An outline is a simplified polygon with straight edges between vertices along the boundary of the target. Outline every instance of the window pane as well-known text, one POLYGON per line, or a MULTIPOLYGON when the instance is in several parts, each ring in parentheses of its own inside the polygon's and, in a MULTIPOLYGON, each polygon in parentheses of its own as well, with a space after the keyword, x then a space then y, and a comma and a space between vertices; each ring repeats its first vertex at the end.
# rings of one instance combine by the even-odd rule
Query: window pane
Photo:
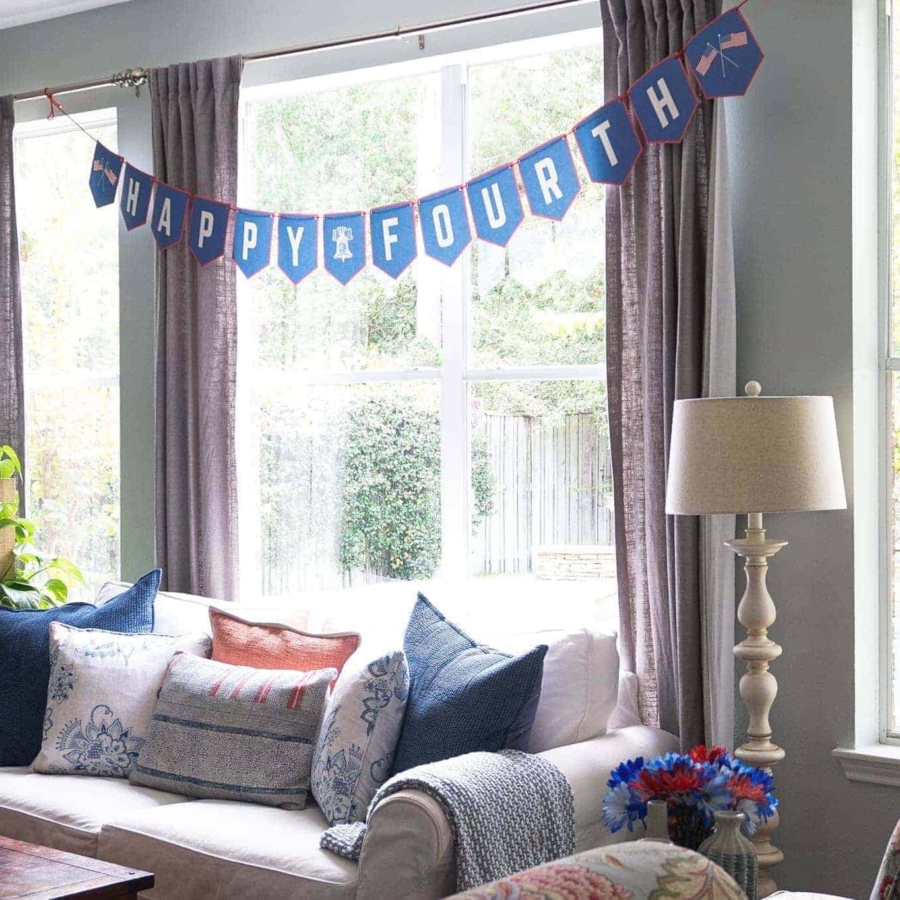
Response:
POLYGON ((581 608, 588 620, 614 621, 617 612, 612 500, 612 482, 604 381, 490 381, 471 384, 471 443, 473 535, 469 548, 472 573, 515 586, 527 607, 529 599, 552 596, 568 613, 581 608))
POLYGON ((252 468, 258 472, 258 514, 251 511, 252 520, 259 520, 260 578, 264 595, 430 578, 440 563, 440 472, 439 383, 431 382, 304 386, 284 381, 255 384, 251 404, 250 432, 258 436, 252 468))
MULTIPOLYGON (((472 248, 472 304, 473 366, 481 367, 601 363, 605 358, 605 321, 603 204, 602 188, 588 181, 577 153, 573 153, 585 187, 560 223, 531 216, 526 210, 525 219, 505 249, 478 241, 472 248)), ((473 66, 469 73, 472 176, 517 157, 535 145, 566 131, 574 122, 602 104, 602 58, 600 48, 561 51, 512 61, 473 66)))
MULTIPOLYGON (((248 183, 241 199, 245 205, 287 212, 353 211, 413 198, 436 186, 440 156, 440 79, 431 75, 247 103, 245 122, 248 183)), ((321 268, 295 287, 274 265, 249 282, 247 307, 253 310, 255 352, 260 366, 304 370, 351 370, 430 365, 439 363, 440 331, 440 278, 433 261, 417 262, 396 282, 369 264, 345 288, 321 268)))
POLYGON ((895 4, 894 13, 891 17, 891 35, 893 68, 892 76, 893 164, 891 168, 892 214, 891 279, 891 330, 890 351, 893 356, 900 356, 900 15, 900 11, 895 4))
MULTIPOLYGON (((94 146, 79 130, 20 137, 16 146, 16 182, 25 334, 27 485, 27 514, 38 523, 38 548, 70 557, 83 571, 90 585, 75 599, 92 599, 100 583, 119 576, 118 224, 117 205, 95 209, 87 183, 94 146)), ((91 126, 92 133, 109 148, 116 148, 116 125, 91 126)))
POLYGON ((891 499, 889 564, 891 576, 891 605, 890 609, 891 627, 891 644, 889 661, 891 670, 891 692, 888 729, 894 736, 900 736, 900 656, 900 373, 892 373, 890 377, 891 395, 891 499))

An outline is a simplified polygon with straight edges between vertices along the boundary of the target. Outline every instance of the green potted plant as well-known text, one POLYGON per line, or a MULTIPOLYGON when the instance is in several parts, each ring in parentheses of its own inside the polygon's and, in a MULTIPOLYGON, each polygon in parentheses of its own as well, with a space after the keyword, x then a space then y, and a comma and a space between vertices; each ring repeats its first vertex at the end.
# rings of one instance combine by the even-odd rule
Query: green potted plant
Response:
POLYGON ((76 565, 66 558, 43 553, 37 550, 33 543, 36 527, 31 520, 18 516, 19 500, 16 479, 22 475, 20 460, 12 447, 4 445, 0 447, 0 606, 15 610, 33 610, 50 608, 67 602, 71 588, 85 583, 83 575, 76 565))

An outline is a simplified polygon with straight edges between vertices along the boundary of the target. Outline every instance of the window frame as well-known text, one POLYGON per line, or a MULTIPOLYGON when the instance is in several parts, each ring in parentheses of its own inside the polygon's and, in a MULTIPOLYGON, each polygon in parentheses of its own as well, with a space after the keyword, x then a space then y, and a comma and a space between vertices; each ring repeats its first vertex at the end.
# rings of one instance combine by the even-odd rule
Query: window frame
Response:
MULTIPOLYGON (((441 564, 433 578, 443 579, 469 573, 472 511, 470 383, 484 381, 606 380, 606 364, 493 367, 479 367, 472 365, 471 288, 471 257, 467 249, 456 263, 433 277, 440 280, 442 329, 441 366, 349 371, 307 371, 298 373, 254 368, 239 362, 239 371, 252 373, 238 389, 239 422, 246 416, 250 386, 254 381, 299 385, 363 384, 411 381, 438 381, 441 386, 440 420, 441 442, 441 564)), ((495 23, 476 29, 478 40, 473 48, 406 62, 382 62, 384 49, 380 44, 356 49, 352 67, 339 69, 342 50, 333 51, 317 64, 327 71, 302 78, 259 82, 251 74, 249 87, 241 87, 239 158, 246 159, 250 151, 244 141, 247 104, 258 100, 330 90, 407 76, 439 73, 441 79, 442 185, 460 184, 476 173, 468 173, 468 68, 474 65, 516 59, 535 54, 596 46, 603 38, 594 14, 588 23, 583 6, 556 12, 560 20, 553 24, 545 14, 541 17, 546 33, 517 40, 500 36, 495 23), (485 42, 495 32, 499 43, 485 42)), ((243 532, 238 546, 248 548, 248 561, 258 560, 258 538, 252 516, 241 516, 243 532)), ((241 593, 258 590, 259 566, 240 561, 241 593)), ((239 498, 253 503, 254 479, 239 479, 239 498)), ((239 164, 239 204, 245 202, 249 166, 239 164)), ((255 471, 254 466, 241 466, 241 458, 252 459, 252 450, 238 446, 239 471, 255 471)), ((239 280, 239 333, 243 292, 248 288, 239 280)), ((252 429, 239 427, 238 432, 250 437, 252 429)))
POLYGON ((879 407, 881 414, 878 424, 879 434, 879 596, 878 609, 879 659, 878 733, 880 744, 900 745, 900 732, 892 732, 895 701, 893 688, 894 670, 892 607, 894 603, 893 570, 893 414, 892 409, 893 379, 900 376, 900 356, 893 356, 892 338, 893 176, 892 160, 894 149, 892 29, 893 30, 892 0, 884 0, 878 18, 879 63, 878 68, 878 179, 880 188, 878 202, 878 243, 879 277, 878 291, 879 407))

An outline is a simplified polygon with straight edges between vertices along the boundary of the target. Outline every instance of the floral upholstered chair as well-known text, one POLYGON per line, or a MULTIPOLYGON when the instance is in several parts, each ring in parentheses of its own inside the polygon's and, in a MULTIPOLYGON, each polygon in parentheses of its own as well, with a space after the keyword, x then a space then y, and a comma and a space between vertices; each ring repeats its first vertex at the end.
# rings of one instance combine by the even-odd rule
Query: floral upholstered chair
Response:
POLYGON ((726 872, 701 855, 672 844, 644 840, 599 848, 522 872, 455 896, 454 900, 719 900, 746 900, 746 895, 726 872))

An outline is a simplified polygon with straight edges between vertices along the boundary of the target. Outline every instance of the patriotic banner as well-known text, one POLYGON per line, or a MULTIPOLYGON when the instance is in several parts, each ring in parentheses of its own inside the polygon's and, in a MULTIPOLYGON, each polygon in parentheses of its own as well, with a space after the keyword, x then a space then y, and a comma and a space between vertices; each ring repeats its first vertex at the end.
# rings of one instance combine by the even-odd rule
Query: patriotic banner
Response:
POLYGON ((190 197, 188 193, 161 183, 157 181, 156 186, 153 213, 151 219, 151 227, 154 238, 160 250, 165 250, 180 242, 184 228, 184 223, 190 197))
POLYGON ((318 267, 318 217, 307 215, 280 215, 278 219, 278 264, 283 273, 296 285, 318 267))
POLYGON ((273 217, 271 213, 251 211, 238 209, 236 215, 233 252, 234 262, 248 279, 269 265, 271 253, 272 223, 273 217))
POLYGON ((623 101, 616 100, 587 117, 574 127, 574 135, 590 178, 594 182, 620 185, 624 183, 642 153, 642 147, 633 122, 623 101))
POLYGON ((127 231, 142 226, 146 223, 149 211, 153 182, 153 177, 137 169, 130 164, 126 164, 120 205, 123 218, 127 231))
POLYGON ((450 267, 472 240, 465 204, 463 189, 458 187, 434 194, 419 201, 420 225, 426 254, 450 267))
POLYGON ((124 162, 123 158, 115 154, 100 143, 96 142, 89 183, 95 204, 98 208, 114 203, 117 191, 119 176, 124 162))
POLYGON ((695 36, 685 48, 685 55, 697 76, 697 80, 704 95, 709 99, 745 95, 764 58, 764 54, 739 9, 734 9, 719 17, 695 36))
POLYGON ((477 236, 482 240, 505 247, 518 227, 525 218, 514 170, 512 165, 507 165, 472 180, 466 186, 469 205, 477 236))
POLYGON ((560 221, 580 192, 581 186, 566 136, 561 136, 519 158, 519 169, 532 214, 560 221))
MULTIPOLYGON (((575 146, 591 183, 624 186, 648 144, 675 144, 683 140, 703 96, 707 100, 745 95, 765 56, 741 9, 744 0, 699 31, 684 48, 661 61, 632 84, 625 93, 595 110, 566 132, 526 152, 516 160, 476 175, 466 182, 415 200, 404 200, 366 211, 324 214, 296 214, 244 209, 189 193, 156 180, 96 141, 89 185, 97 208, 114 203, 122 184, 119 206, 125 227, 131 231, 148 223, 160 252, 180 245, 187 232, 186 246, 201 266, 228 255, 248 279, 272 265, 273 255, 281 272, 296 286, 320 266, 345 286, 369 263, 389 277, 397 280, 418 256, 419 241, 427 256, 451 267, 475 238, 505 248, 525 218, 524 193, 531 215, 561 222, 582 190, 582 180, 571 149, 575 146)), ((65 111, 50 97, 54 109, 65 111)))
POLYGON ((414 207, 412 202, 373 209, 370 214, 370 227, 373 264, 396 280, 404 272, 417 256, 414 207))
POLYGON ((324 268, 345 286, 365 266, 366 258, 365 222, 364 212, 325 215, 323 219, 324 268))
POLYGON ((631 87, 629 94, 637 117, 647 141, 651 143, 677 143, 682 140, 699 102, 680 59, 675 55, 664 60, 648 72, 631 87))
POLYGON ((224 255, 226 238, 230 209, 228 205, 203 198, 194 198, 191 211, 188 240, 189 249, 199 263, 205 266, 224 255))

